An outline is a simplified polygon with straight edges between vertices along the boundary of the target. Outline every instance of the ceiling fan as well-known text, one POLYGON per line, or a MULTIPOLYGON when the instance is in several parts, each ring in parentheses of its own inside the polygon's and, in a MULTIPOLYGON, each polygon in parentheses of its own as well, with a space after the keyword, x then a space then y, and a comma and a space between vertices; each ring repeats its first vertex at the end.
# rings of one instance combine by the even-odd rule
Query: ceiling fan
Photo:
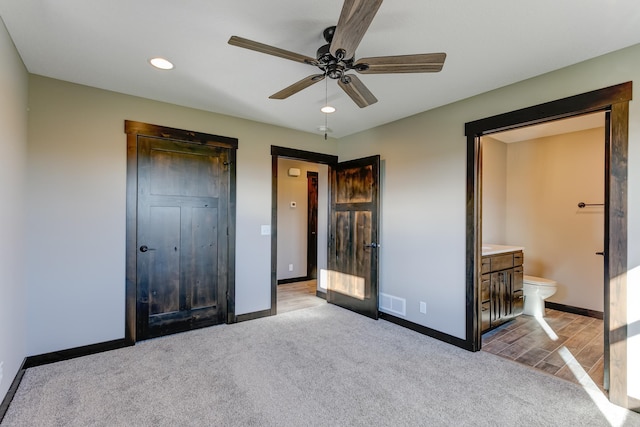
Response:
POLYGON ((356 49, 381 5, 382 0, 345 0, 337 26, 328 27, 323 31, 323 36, 327 43, 319 48, 315 58, 282 49, 233 35, 227 42, 232 45, 268 54, 318 67, 321 72, 307 77, 270 96, 269 99, 284 99, 326 78, 338 80, 338 84, 361 109, 377 102, 376 98, 356 75, 346 73, 353 70, 361 74, 406 73, 439 72, 442 68, 446 57, 446 53, 436 53, 375 57, 354 59, 356 49))

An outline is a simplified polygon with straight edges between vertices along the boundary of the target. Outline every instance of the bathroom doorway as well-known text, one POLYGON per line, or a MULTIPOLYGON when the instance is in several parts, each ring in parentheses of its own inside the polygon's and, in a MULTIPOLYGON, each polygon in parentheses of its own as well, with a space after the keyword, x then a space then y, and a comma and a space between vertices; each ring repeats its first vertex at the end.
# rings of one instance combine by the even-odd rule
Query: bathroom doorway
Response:
POLYGON ((481 334, 479 286, 482 233, 482 191, 481 187, 482 165, 482 152, 481 137, 499 132, 600 111, 605 114, 605 175, 604 220, 605 224, 604 251, 604 386, 609 392, 609 399, 613 404, 628 407, 627 378, 627 169, 629 102, 632 96, 632 82, 621 84, 467 123, 464 128, 467 139, 467 224, 466 313, 466 341, 473 351, 481 350, 481 334))
POLYGON ((604 242, 605 113, 599 112, 488 135, 481 138, 482 154, 482 246, 495 244, 524 247, 525 314, 482 335, 482 350, 525 364, 572 382, 591 382, 604 389, 604 264, 602 254, 604 242), (535 304, 534 285, 526 284, 531 275, 558 283, 554 294, 542 301, 547 307, 543 317, 529 316, 535 304))

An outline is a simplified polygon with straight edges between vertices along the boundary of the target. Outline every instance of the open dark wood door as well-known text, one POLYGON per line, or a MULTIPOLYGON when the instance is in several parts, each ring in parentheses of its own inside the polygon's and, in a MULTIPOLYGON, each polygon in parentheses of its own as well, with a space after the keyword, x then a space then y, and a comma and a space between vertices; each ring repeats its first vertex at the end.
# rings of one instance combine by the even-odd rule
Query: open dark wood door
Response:
POLYGON ((375 319, 378 319, 378 275, 379 181, 380 156, 375 156, 339 163, 333 167, 331 181, 331 230, 329 254, 329 270, 327 276, 327 301, 375 319))

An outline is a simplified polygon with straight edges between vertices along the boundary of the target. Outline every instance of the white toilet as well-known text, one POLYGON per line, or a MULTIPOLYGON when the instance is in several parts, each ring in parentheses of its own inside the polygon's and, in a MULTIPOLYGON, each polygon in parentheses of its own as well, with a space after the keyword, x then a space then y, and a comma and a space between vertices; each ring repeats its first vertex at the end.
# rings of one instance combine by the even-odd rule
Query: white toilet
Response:
POLYGON ((545 305, 544 300, 549 297, 555 294, 557 289, 557 283, 554 281, 549 279, 532 276, 524 275, 523 282, 524 307, 523 314, 538 317, 543 317, 545 313, 545 305))

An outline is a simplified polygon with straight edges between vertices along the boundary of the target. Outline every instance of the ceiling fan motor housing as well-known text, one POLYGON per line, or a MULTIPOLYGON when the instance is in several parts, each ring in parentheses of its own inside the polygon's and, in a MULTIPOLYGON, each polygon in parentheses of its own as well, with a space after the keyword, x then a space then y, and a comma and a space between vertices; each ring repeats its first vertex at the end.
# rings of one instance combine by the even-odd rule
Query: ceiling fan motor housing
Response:
POLYGON ((316 55, 318 66, 326 75, 328 77, 332 79, 342 79, 344 72, 354 68, 353 64, 354 60, 353 57, 347 59, 334 57, 330 51, 331 44, 336 27, 332 26, 327 28, 323 32, 323 37, 327 43, 318 49, 316 55))

